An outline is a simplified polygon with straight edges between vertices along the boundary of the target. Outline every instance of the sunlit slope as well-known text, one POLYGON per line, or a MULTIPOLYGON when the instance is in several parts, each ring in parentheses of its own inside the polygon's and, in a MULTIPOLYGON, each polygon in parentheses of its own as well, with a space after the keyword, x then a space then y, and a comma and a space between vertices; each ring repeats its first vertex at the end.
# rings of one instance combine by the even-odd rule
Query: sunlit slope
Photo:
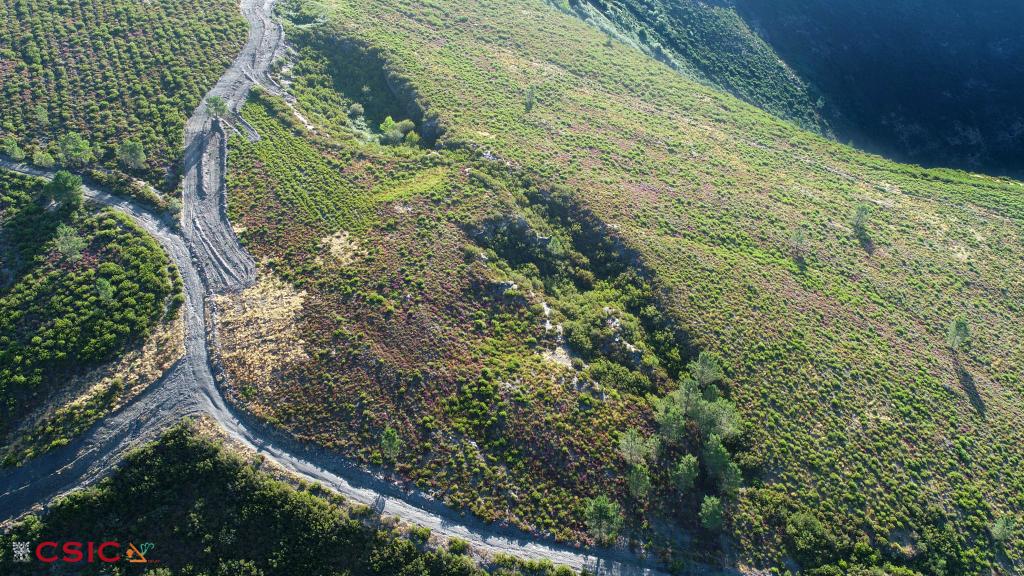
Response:
MULTIPOLYGON (((728 96, 708 90, 625 47, 607 46, 605 36, 537 2, 336 0, 329 5, 339 33, 380 47, 393 68, 407 77, 448 129, 443 144, 476 143, 510 162, 567 185, 641 253, 645 264, 655 270, 675 319, 704 347, 721 350, 752 433, 761 472, 757 487, 746 490, 733 524, 746 559, 777 549, 785 514, 792 509, 811 508, 842 538, 868 537, 912 550, 919 530, 935 521, 928 508, 935 505, 954 520, 969 561, 988 549, 988 525, 1000 514, 1024 507, 1024 432, 1021 428, 1024 356, 1020 318, 1024 307, 1021 237, 1024 196, 1020 183, 945 171, 927 171, 884 162, 798 130, 728 96), (960 315, 968 320, 971 337, 959 354, 960 371, 946 341, 949 323, 960 315), (869 210, 860 239, 852 227, 858 205, 869 210), (796 264, 793 253, 807 252, 805 270, 796 264), (792 240, 799 229, 805 241, 792 240)), ((1020 554, 1020 536, 1006 546, 1012 557, 1020 554)))

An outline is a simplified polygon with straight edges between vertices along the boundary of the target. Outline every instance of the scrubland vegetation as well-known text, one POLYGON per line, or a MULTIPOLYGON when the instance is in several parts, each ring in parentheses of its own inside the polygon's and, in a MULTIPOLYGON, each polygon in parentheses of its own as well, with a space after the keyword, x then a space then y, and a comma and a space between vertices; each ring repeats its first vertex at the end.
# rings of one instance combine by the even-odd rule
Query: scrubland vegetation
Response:
MULTIPOLYGON (((232 136, 229 143, 228 214, 265 278, 282 279, 289 302, 241 300, 246 310, 220 329, 227 399, 298 438, 335 450, 481 518, 573 542, 643 548, 679 570, 694 559, 782 573, 927 575, 1012 573, 1024 563, 1024 428, 1024 356, 1023 187, 1010 180, 899 165, 827 141, 677 73, 537 0, 459 2, 454 0, 282 0, 293 50, 275 71, 295 101, 256 92, 241 113, 261 137, 232 136), (289 339, 249 341, 247 328, 272 320, 289 339)), ((8 157, 77 168, 107 164, 152 179, 178 156, 182 121, 245 35, 232 5, 74 3, 51 10, 22 0, 1 4, 0 73, 5 100, 21 104, 0 111, 0 150, 8 157)), ((23 539, 90 526, 166 545, 166 570, 184 573, 322 573, 329 567, 359 573, 475 574, 457 542, 443 553, 370 529, 315 497, 277 485, 183 428, 131 458, 119 476, 58 506, 44 521, 28 520, 14 534, 23 539)), ((50 185, 0 173, 0 392, 5 427, 76 370, 101 363, 138 342, 180 303, 175 275, 156 245, 119 215, 83 209, 76 177, 64 172, 50 185)), ((690 64, 769 108, 805 98, 799 91, 764 92, 748 75, 694 55, 694 46, 711 45, 737 24, 715 11, 704 37, 663 30, 654 42, 695 59, 690 64)), ((776 74, 766 51, 752 60, 776 74)), ((665 18, 689 20, 686 4, 665 18)))
MULTIPOLYGON (((612 237, 561 188, 548 189, 496 160, 465 150, 428 151, 408 143, 398 146, 364 129, 376 121, 347 116, 310 132, 283 102, 263 94, 243 109, 243 115, 262 135, 256 143, 237 136, 230 144, 229 211, 245 243, 273 272, 304 291, 304 307, 294 321, 304 346, 277 368, 270 386, 260 386, 254 363, 232 356, 227 365, 232 397, 253 412, 296 433, 376 465, 395 466, 414 483, 489 520, 499 520, 566 539, 614 540, 616 533, 589 530, 585 517, 595 495, 615 495, 626 500, 630 533, 657 539, 667 538, 645 528, 647 515, 672 507, 667 517, 698 529, 698 521, 686 513, 697 510, 705 493, 733 496, 743 478, 716 433, 736 447, 741 425, 734 406, 720 395, 721 373, 687 385, 686 391, 699 397, 681 406, 666 398, 662 448, 650 404, 674 388, 694 350, 663 318, 648 280, 632 260, 635 256, 612 237), (620 449, 629 434, 653 448, 640 459, 620 449), (714 437, 717 459, 698 474, 696 461, 714 437), (680 460, 694 467, 684 487, 669 471, 680 460), (575 357, 555 361, 555 351, 575 357)), ((342 64, 367 57, 366 53, 311 50, 323 39, 296 31, 291 36, 301 49, 288 74, 302 117, 330 122, 315 110, 356 109, 417 128, 398 105, 372 112, 374 100, 396 102, 380 69, 367 67, 353 89, 338 81, 342 64), (379 85, 382 94, 361 87, 379 85), (335 74, 302 73, 335 69, 335 74), (334 102, 327 108, 318 93, 334 102)), ((707 353, 692 368, 718 365, 707 353)), ((622 511, 609 522, 622 526, 622 511)))
MULTIPOLYGON (((62 387, 71 377, 82 374, 140 344, 156 324, 174 316, 180 301, 180 279, 160 247, 124 215, 108 210, 96 212, 81 206, 81 179, 62 171, 50 183, 0 170, 0 324, 0 433, 6 448, 13 439, 8 436, 20 419, 61 393, 62 387)), ((37 446, 40 451, 67 441, 63 433, 95 420, 109 408, 103 402, 64 419, 58 429, 45 431, 49 445, 37 446)), ((5 464, 12 464, 27 454, 6 454, 5 464)))
POLYGON ((164 0, 145 2, 138 0, 79 0, 57 3, 46 0, 3 0, 0 4, 0 96, 5 104, 0 110, 0 152, 47 168, 55 162, 72 167, 103 163, 158 183, 180 159, 184 122, 245 41, 247 28, 233 1, 164 0))
POLYGON ((398 0, 359 0, 292 11, 327 14, 323 24, 288 31, 300 55, 290 72, 305 125, 282 102, 264 98, 242 111, 265 138, 231 143, 230 210, 248 246, 273 272, 306 292, 298 322, 306 355, 276 368, 273 385, 256 387, 228 366, 234 400, 295 434, 372 463, 391 466, 381 444, 385 430, 394 429, 406 450, 394 465, 401 476, 482 517, 572 539, 609 540, 617 531, 681 558, 697 553, 739 564, 826 574, 885 568, 929 574, 976 574, 1021 562, 1022 535, 1013 519, 1022 506, 1020 405, 1022 277, 1012 263, 1020 258, 1022 188, 1012 181, 897 165, 825 141, 682 77, 539 3, 409 3, 398 0), (371 98, 395 102, 377 113, 412 120, 417 132, 430 120, 438 149, 381 145, 366 117, 371 98), (968 335, 952 350, 948 327, 958 317, 969 318, 968 335), (701 383, 700 352, 722 369, 716 380, 701 383), (694 537, 687 543, 658 528, 666 518, 694 537), (344 76, 345 62, 376 61, 383 66, 344 76), (346 50, 317 51, 332 42, 346 50))
MULTIPOLYGON (((120 470, 97 486, 73 494, 60 501, 43 518, 29 516, 0 538, 0 568, 10 576, 38 574, 39 565, 13 562, 11 543, 66 539, 68 534, 88 534, 102 540, 154 544, 146 558, 157 563, 144 570, 149 576, 182 575, 237 576, 283 575, 434 576, 570 576, 574 572, 543 562, 524 562, 503 556, 480 564, 468 555, 463 543, 427 544, 430 530, 416 530, 409 539, 364 507, 348 507, 328 493, 304 486, 297 489, 273 478, 255 461, 246 461, 184 424, 166 433, 162 439, 129 455, 120 470)), ((94 563, 75 568, 82 574, 110 574, 110 565, 94 563)))

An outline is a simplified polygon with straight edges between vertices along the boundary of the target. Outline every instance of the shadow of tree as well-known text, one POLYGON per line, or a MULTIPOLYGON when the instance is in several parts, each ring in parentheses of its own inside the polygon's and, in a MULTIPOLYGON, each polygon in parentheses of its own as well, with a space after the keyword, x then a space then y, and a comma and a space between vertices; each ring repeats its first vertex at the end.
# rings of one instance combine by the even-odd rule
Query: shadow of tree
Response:
POLYGON ((869 255, 873 255, 875 251, 875 245, 873 239, 865 232, 861 232, 857 234, 857 238, 861 246, 869 255))
POLYGON ((984 418, 986 414, 986 406, 977 389, 973 376, 963 365, 958 357, 954 357, 954 362, 957 373, 960 386, 979 415, 984 418))

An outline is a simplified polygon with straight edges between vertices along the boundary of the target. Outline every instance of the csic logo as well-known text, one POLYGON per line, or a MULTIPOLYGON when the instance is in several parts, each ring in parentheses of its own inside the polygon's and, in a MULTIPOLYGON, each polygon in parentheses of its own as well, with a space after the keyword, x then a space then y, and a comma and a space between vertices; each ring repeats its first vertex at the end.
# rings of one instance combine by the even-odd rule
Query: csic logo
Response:
MULTIPOLYGON (((38 542, 34 548, 34 554, 36 559, 44 563, 50 564, 58 562, 71 563, 117 563, 123 560, 130 563, 154 563, 159 562, 146 557, 154 547, 153 543, 147 542, 138 547, 129 542, 123 550, 121 543, 114 541, 96 542, 68 541, 64 542, 52 541, 38 542)), ((27 542, 13 542, 13 550, 14 562, 29 562, 31 545, 27 542)))

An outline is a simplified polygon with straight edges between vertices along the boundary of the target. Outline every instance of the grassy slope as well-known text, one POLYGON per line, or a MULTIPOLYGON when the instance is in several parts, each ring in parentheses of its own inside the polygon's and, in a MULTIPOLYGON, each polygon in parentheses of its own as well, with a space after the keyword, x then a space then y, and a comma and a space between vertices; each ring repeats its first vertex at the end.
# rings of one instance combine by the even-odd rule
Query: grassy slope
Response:
MULTIPOLYGON (((619 231, 657 273, 674 316, 702 345, 724 351, 735 394, 752 424, 764 484, 747 492, 733 515, 741 557, 762 562, 779 547, 779 505, 812 508, 840 533, 864 531, 883 544, 903 528, 921 528, 926 505, 937 504, 953 517, 966 545, 987 554, 986 525, 995 514, 1021 508, 1024 483, 1020 431, 1022 344, 1019 316, 1022 306, 1020 259, 1022 189, 1019 183, 944 171, 926 171, 891 164, 803 133, 737 101, 692 83, 628 50, 604 46, 603 36, 534 2, 428 3, 365 0, 331 2, 340 34, 360 38, 382 48, 392 65, 411 79, 430 106, 448 125, 447 143, 482 141, 499 155, 577 190, 583 201, 619 231), (943 338, 951 317, 968 316, 974 335, 963 361, 971 382, 959 380, 943 338), (851 216, 857 204, 870 204, 874 253, 868 254, 850 231, 851 216), (812 256, 803 272, 786 257, 786 241, 797 228, 804 228, 812 256), (523 104, 529 86, 535 87, 537 106, 527 115, 523 104)), ((1020 554, 1019 538, 1008 547, 1014 558, 1020 554)))
MULTIPOLYGON (((75 493, 57 503, 45 516, 27 518, 1 537, 0 568, 12 576, 40 573, 40 563, 15 563, 11 556, 11 543, 77 539, 120 542, 122 555, 129 542, 139 546, 148 541, 154 545, 147 558, 160 564, 146 569, 146 575, 163 576, 172 574, 231 576, 291 575, 410 576, 481 576, 488 574, 467 557, 425 547, 422 532, 409 541, 384 525, 372 529, 325 494, 297 490, 259 470, 259 462, 247 462, 184 424, 168 432, 160 441, 146 446, 128 456, 124 468, 98 486, 75 493)), ((539 564, 528 565, 505 559, 491 566, 498 575, 567 576, 573 572, 539 564)), ((97 562, 76 567, 82 575, 110 574, 111 566, 97 562)), ((48 573, 61 573, 61 563, 56 563, 48 573)), ((361 510, 364 520, 370 520, 368 510, 361 510)))
POLYGON ((247 27, 234 2, 107 0, 79 0, 57 3, 41 0, 3 0, 0 4, 0 94, 5 104, 0 111, 0 137, 15 136, 30 159, 35 150, 50 150, 57 157, 56 140, 68 132, 79 132, 92 142, 99 160, 111 162, 117 143, 134 138, 142 143, 148 156, 148 166, 143 173, 155 181, 179 158, 185 120, 245 41, 247 27))
MULTIPOLYGON (((98 212, 60 207, 45 210, 39 198, 45 182, 0 170, 0 266, 11 275, 0 283, 0 410, 0 437, 5 437, 22 417, 60 393, 64 383, 142 343, 153 326, 175 315, 177 300, 171 298, 181 284, 175 270, 156 242, 123 215, 107 210, 98 212), (59 224, 69 224, 84 241, 80 259, 72 261, 63 258, 51 243, 59 224), (98 286, 101 279, 109 283, 110 293, 102 293, 98 286)), ((45 443, 62 440, 62 425, 76 426, 81 422, 65 422, 56 429, 49 428, 33 441, 45 443)), ((78 416, 94 419, 109 407, 102 405, 95 407, 97 412, 78 416)))

